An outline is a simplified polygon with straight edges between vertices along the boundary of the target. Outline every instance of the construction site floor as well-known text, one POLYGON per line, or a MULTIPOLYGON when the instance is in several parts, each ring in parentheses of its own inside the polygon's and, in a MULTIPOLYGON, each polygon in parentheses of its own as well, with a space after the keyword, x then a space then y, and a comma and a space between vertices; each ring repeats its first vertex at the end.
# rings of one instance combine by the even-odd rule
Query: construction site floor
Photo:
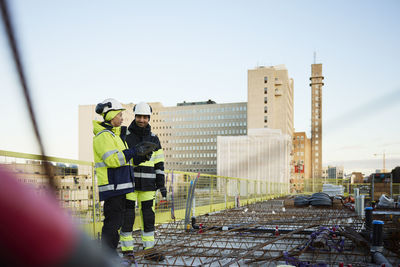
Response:
MULTIPOLYGON (((136 264, 140 266, 277 266, 282 265, 305 266, 340 266, 343 262, 343 266, 380 266, 371 262, 370 243, 360 234, 365 226, 363 218, 356 215, 354 211, 344 207, 340 202, 335 200, 332 206, 318 207, 311 206, 303 207, 295 207, 291 198, 265 201, 196 217, 194 227, 185 225, 184 221, 178 221, 158 226, 156 230, 156 247, 150 251, 143 251, 141 245, 140 232, 134 232, 136 264), (145 253, 161 252, 165 257, 164 261, 155 263, 144 259, 145 253)), ((382 253, 393 266, 398 266, 400 262, 400 238, 397 238, 400 232, 399 216, 379 215, 379 219, 385 221, 385 233, 384 246, 382 253)))

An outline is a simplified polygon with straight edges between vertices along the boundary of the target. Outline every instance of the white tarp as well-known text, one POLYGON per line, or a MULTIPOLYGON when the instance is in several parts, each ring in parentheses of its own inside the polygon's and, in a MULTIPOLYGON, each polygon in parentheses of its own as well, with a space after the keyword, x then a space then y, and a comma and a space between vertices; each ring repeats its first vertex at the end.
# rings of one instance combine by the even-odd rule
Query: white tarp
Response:
POLYGON ((257 181, 255 185, 247 185, 241 182, 240 187, 232 183, 228 186, 228 194, 230 196, 239 194, 243 196, 250 194, 258 194, 289 193, 290 165, 290 154, 292 143, 289 135, 283 135, 279 129, 265 129, 250 129, 247 136, 218 136, 217 141, 217 174, 222 176, 251 179, 257 181))

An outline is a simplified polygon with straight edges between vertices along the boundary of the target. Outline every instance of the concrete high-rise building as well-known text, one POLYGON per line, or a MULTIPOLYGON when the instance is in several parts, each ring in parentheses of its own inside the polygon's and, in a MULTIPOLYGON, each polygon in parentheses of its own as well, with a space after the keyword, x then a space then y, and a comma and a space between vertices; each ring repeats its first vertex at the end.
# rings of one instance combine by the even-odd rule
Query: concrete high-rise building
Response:
POLYGON ((293 167, 291 184, 293 192, 297 191, 298 192, 302 192, 304 188, 305 180, 309 180, 307 181, 310 182, 312 172, 311 165, 311 139, 307 138, 306 132, 295 132, 293 136, 293 167))
POLYGON ((294 84, 293 79, 288 77, 288 71, 284 65, 276 65, 278 66, 262 67, 258 67, 255 69, 248 70, 248 108, 247 113, 248 129, 267 128, 276 129, 280 129, 283 134, 287 134, 291 137, 293 136, 294 128, 294 113, 293 96, 294 84))
POLYGON ((311 109, 312 113, 311 126, 311 145, 312 175, 313 179, 318 179, 322 178, 322 118, 322 88, 324 84, 323 81, 324 78, 322 74, 322 64, 311 64, 311 70, 310 85, 312 93, 312 102, 311 100, 312 105, 311 109))
MULTIPOLYGON (((173 170, 198 172, 216 174, 217 170, 217 136, 224 136, 247 135, 247 121, 246 117, 247 107, 247 103, 243 102, 222 104, 217 104, 213 101, 209 100, 204 102, 188 102, 178 103, 177 106, 165 107, 159 102, 153 103, 149 103, 152 107, 152 113, 150 124, 154 133, 157 134, 161 142, 165 156, 165 168, 173 170)), ((84 105, 79 107, 79 160, 93 161, 92 142, 93 135, 92 130, 92 120, 103 120, 100 116, 94 112, 96 105, 84 105)), ((133 109, 134 104, 123 105, 126 109, 123 116, 124 120, 123 125, 127 127, 134 118, 133 109)))

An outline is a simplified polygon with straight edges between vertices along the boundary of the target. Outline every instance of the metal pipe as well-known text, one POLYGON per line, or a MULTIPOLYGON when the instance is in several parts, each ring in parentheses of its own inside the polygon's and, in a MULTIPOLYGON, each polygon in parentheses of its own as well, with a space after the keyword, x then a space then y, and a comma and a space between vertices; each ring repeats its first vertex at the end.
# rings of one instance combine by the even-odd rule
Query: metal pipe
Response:
POLYGON ((390 177, 390 198, 394 199, 393 198, 393 188, 392 190, 393 182, 393 175, 391 172, 390 177))
POLYGON ((373 208, 371 207, 366 207, 365 210, 365 222, 366 230, 370 231, 372 227, 373 208))
POLYGON ((374 220, 372 223, 372 243, 371 250, 372 262, 377 264, 381 266, 392 267, 391 263, 388 261, 382 253, 383 247, 383 230, 384 222, 379 220, 374 220))
POLYGON ((379 220, 374 220, 372 223, 372 246, 375 247, 382 247, 383 245, 383 228, 384 222, 379 220))
POLYGON ((370 175, 372 176, 371 180, 372 178, 371 183, 371 200, 374 201, 374 179, 375 179, 374 175, 370 175))
POLYGON ((392 267, 392 265, 385 257, 382 253, 378 251, 374 251, 373 253, 372 251, 372 259, 373 263, 375 263, 380 266, 391 267, 392 267))

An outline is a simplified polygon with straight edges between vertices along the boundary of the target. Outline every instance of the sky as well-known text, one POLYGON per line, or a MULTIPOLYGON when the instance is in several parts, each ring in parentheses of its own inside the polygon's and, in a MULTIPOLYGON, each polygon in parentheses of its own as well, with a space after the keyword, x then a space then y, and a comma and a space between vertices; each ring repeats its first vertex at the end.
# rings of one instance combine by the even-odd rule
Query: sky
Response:
MULTIPOLYGON (((160 102, 165 106, 174 106, 177 102, 214 100, 218 103, 247 102, 247 70, 260 66, 285 65, 294 81, 294 126, 296 131, 305 131, 310 138, 311 113, 311 93, 309 83, 312 62, 322 63, 325 86, 323 88, 323 165, 344 165, 345 172, 358 171, 368 173, 382 168, 384 155, 387 170, 400 165, 400 67, 400 1, 341 1, 287 0, 277 1, 245 0, 195 1, 140 1, 15 0, 9 1, 11 12, 36 113, 48 155, 74 159, 78 158, 78 105, 95 104, 111 96, 125 103, 160 102)), ((39 153, 4 32, 1 26, 0 31, 0 88, 2 97, 3 123, 0 149, 30 153, 39 153)))

